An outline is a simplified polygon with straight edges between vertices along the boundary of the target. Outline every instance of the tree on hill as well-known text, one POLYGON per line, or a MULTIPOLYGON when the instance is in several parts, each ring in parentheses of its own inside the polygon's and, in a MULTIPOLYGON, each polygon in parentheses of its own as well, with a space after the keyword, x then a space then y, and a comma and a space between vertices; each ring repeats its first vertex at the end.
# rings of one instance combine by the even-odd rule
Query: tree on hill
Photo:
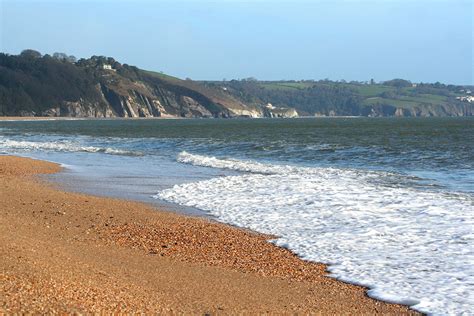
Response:
POLYGON ((28 58, 32 58, 36 59, 37 58, 41 58, 42 56, 43 55, 39 52, 35 50, 31 49, 26 49, 21 52, 20 56, 28 58))
POLYGON ((75 63, 77 60, 77 58, 76 57, 72 55, 68 55, 64 53, 55 52, 52 57, 58 60, 62 61, 66 61, 71 63, 75 63))
POLYGON ((407 87, 411 87, 412 85, 412 83, 410 81, 402 79, 394 79, 387 81, 383 82, 384 85, 393 86, 399 88, 407 87))

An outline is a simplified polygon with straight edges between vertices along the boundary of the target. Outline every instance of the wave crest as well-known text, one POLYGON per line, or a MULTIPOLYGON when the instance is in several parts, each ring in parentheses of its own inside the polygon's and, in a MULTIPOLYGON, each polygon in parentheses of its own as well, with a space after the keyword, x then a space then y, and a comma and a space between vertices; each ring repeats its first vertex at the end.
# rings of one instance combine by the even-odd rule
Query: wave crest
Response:
POLYGON ((107 147, 83 146, 79 144, 69 141, 45 142, 22 141, 18 141, 12 140, 6 139, 8 140, 0 140, 0 148, 4 149, 25 150, 48 150, 66 152, 78 152, 99 153, 103 153, 115 155, 140 156, 144 154, 136 151, 129 151, 115 148, 107 147))
POLYGON ((305 170, 311 172, 311 168, 297 167, 286 165, 271 165, 252 161, 248 161, 232 159, 222 159, 211 156, 208 156, 193 154, 183 151, 178 155, 177 160, 182 163, 192 164, 192 165, 215 168, 262 174, 277 174, 298 173, 305 170))

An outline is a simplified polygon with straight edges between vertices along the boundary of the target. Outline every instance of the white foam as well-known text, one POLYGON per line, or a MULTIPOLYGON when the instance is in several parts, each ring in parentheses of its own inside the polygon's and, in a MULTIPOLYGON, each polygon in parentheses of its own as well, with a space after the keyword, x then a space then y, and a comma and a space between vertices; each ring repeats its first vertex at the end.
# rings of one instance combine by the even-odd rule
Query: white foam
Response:
POLYGON ((208 211, 224 222, 279 236, 275 243, 289 248, 304 259, 331 264, 329 270, 334 277, 350 282, 355 282, 370 287, 368 295, 384 300, 410 305, 420 311, 435 314, 468 314, 474 305, 474 257, 473 246, 474 204, 472 196, 424 191, 406 186, 384 185, 382 180, 390 174, 330 168, 301 168, 293 166, 283 166, 195 155, 184 152, 177 159, 182 162, 211 167, 245 171, 243 175, 214 178, 209 180, 178 185, 158 193, 157 198, 208 211))
POLYGON ((133 155, 137 156, 142 155, 142 153, 106 147, 105 148, 92 146, 84 146, 78 143, 70 141, 39 142, 29 141, 19 141, 7 139, 0 139, 0 148, 4 150, 25 150, 29 151, 34 150, 47 150, 67 152, 88 152, 93 153, 102 152, 107 154, 122 155, 133 155))

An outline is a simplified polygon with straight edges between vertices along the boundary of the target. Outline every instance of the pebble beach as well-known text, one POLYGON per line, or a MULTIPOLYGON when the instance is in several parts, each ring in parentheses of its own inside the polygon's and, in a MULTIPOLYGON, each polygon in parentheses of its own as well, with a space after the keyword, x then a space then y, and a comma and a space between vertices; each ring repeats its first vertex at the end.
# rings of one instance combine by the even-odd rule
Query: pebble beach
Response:
POLYGON ((45 182, 40 175, 61 172, 58 164, 10 156, 0 156, 0 313, 74 313, 121 312, 219 314, 253 313, 390 314, 417 314, 404 306, 377 301, 366 296, 366 288, 341 282, 327 277, 326 266, 301 260, 289 250, 277 247, 267 241, 273 237, 214 222, 208 219, 190 217, 156 209, 147 204, 62 191, 58 186, 45 182))

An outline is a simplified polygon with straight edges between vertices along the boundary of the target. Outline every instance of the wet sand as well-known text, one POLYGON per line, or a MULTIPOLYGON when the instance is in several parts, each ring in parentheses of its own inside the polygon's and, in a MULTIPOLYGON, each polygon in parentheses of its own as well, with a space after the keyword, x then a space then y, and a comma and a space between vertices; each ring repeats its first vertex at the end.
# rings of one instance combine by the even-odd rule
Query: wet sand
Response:
POLYGON ((270 244, 267 240, 271 237, 213 222, 207 219, 189 217, 155 209, 146 204, 61 191, 55 186, 40 179, 37 175, 58 172, 61 168, 56 164, 18 157, 0 156, 0 313, 27 312, 43 313, 76 312, 164 312, 201 314, 270 313, 371 314, 416 314, 404 306, 381 302, 367 297, 364 288, 328 278, 324 265, 302 261, 289 251, 270 244))

